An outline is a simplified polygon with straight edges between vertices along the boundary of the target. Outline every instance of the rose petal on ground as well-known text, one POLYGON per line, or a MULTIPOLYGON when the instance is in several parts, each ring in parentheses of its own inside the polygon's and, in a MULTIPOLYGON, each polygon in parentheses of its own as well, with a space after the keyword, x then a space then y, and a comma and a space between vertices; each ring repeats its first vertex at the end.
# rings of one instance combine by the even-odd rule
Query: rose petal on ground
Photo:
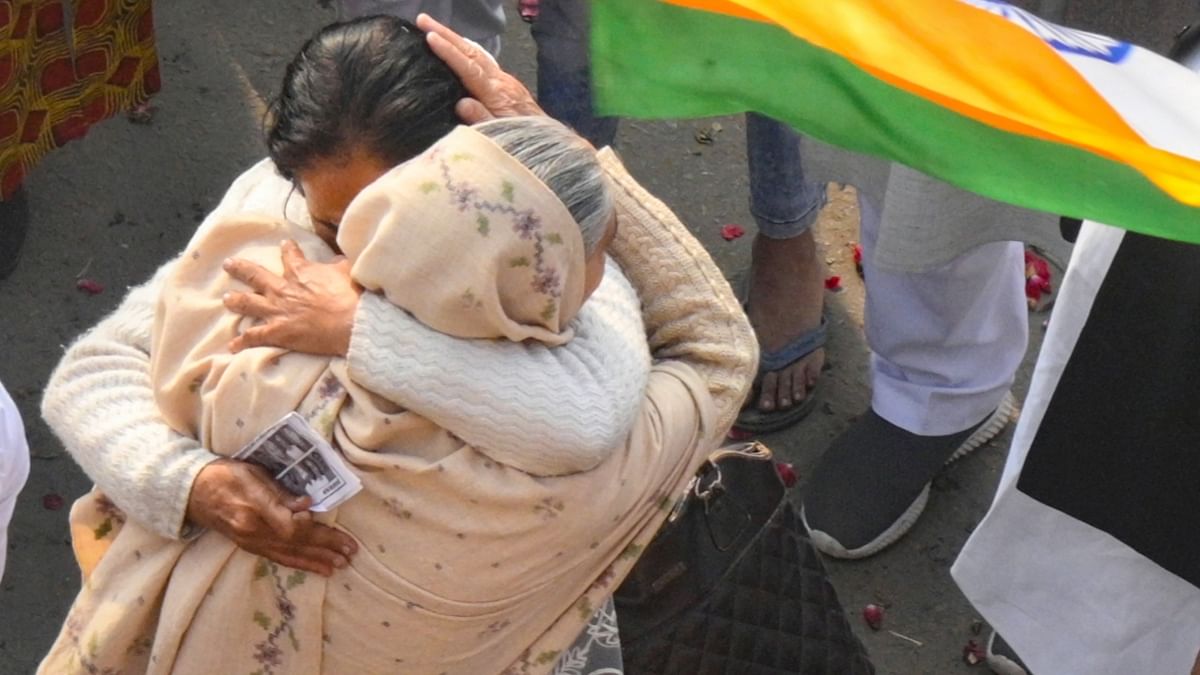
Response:
POLYGON ((721 227, 721 236, 726 241, 732 241, 741 237, 745 234, 745 230, 741 226, 734 224, 729 224, 721 227))
POLYGON ((986 660, 986 653, 983 647, 973 639, 967 642, 963 649, 962 653, 964 662, 972 666, 977 665, 986 660))
POLYGON ((521 0, 518 4, 519 13, 522 19, 527 23, 531 23, 539 16, 540 9, 538 0, 521 0))
POLYGON ((865 606, 863 610, 863 619, 872 630, 880 631, 884 617, 884 609, 878 605, 873 603, 865 606))
POLYGON ((1035 276, 1028 279, 1025 286, 1025 293, 1028 300, 1035 303, 1039 301, 1044 291, 1043 290, 1040 278, 1035 275, 1035 276))
POLYGON ((1048 261, 1032 251, 1027 249, 1024 254, 1026 269, 1026 275, 1031 276, 1035 274, 1047 279, 1051 279, 1051 271, 1048 261))
POLYGON ((95 296, 103 292, 105 288, 103 284, 93 279, 87 278, 81 278, 76 281, 76 288, 81 291, 89 295, 95 296))
POLYGON ((776 462, 776 469, 781 479, 787 488, 791 488, 796 485, 798 478, 793 465, 785 462, 776 462))
POLYGON ((60 510, 66 502, 62 496, 55 493, 50 493, 43 496, 42 501, 43 507, 47 510, 55 511, 60 510))
POLYGON ((747 441, 753 438, 754 434, 751 432, 740 429, 736 427, 730 429, 727 435, 730 440, 737 442, 747 441))
POLYGON ((837 291, 841 290, 841 280, 840 276, 833 275, 825 279, 824 284, 826 290, 833 291, 837 291))
POLYGON ((127 118, 131 123, 139 125, 149 125, 153 120, 157 107, 147 102, 136 106, 127 112, 127 118))

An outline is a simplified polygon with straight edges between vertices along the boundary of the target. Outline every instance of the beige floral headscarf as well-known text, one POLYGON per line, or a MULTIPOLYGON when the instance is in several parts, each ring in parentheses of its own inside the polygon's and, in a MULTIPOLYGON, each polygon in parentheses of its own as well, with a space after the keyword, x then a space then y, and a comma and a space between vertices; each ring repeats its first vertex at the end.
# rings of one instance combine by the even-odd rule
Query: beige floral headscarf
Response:
POLYGON ((425 154, 389 172, 357 196, 345 214, 338 236, 338 244, 353 263, 353 277, 369 290, 378 291, 426 325, 450 335, 467 338, 535 339, 550 344, 561 344, 571 337, 566 327, 582 305, 584 282, 584 245, 578 226, 558 197, 524 166, 492 141, 470 127, 459 127, 425 154))

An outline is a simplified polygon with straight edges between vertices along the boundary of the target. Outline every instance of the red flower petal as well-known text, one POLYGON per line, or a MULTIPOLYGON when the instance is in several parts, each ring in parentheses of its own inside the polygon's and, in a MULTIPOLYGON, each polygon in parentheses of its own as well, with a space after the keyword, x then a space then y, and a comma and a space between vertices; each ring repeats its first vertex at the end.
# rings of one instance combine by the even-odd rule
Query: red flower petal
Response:
POLYGON ((97 281, 87 278, 77 279, 76 288, 81 291, 93 296, 102 293, 105 289, 104 285, 97 281))
POLYGON ((826 290, 833 291, 837 291, 841 289, 841 277, 836 275, 826 278, 824 284, 826 290))
POLYGON ((65 501, 63 497, 55 493, 50 493, 43 496, 42 502, 43 506, 46 510, 56 511, 61 509, 64 505, 65 501))
POLYGON ((861 244, 855 243, 852 248, 853 254, 853 260, 856 265, 861 265, 863 258, 863 250, 861 244))
POLYGON ((781 462, 776 462, 776 468, 779 475, 787 488, 791 488, 796 485, 798 478, 793 465, 789 463, 781 462))
POLYGON ((519 14, 524 21, 531 24, 540 14, 539 0, 520 0, 518 4, 519 14))
POLYGON ((1024 254, 1026 269, 1026 276, 1038 275, 1048 280, 1051 278, 1051 272, 1049 264, 1045 259, 1030 250, 1026 250, 1024 254))
POLYGON ((751 432, 740 429, 736 427, 732 427, 728 433, 728 438, 733 441, 738 442, 749 440, 753 438, 754 434, 751 432))
POLYGON ((963 660, 969 665, 976 665, 983 662, 986 658, 986 653, 983 647, 974 640, 968 640, 967 644, 963 647, 963 660))
POLYGON ((863 610, 863 619, 872 630, 880 631, 884 617, 884 610, 881 606, 874 604, 867 604, 863 610))
POLYGON ((1042 295, 1042 290, 1040 284, 1034 281, 1034 277, 1026 281, 1025 292, 1028 299, 1034 301, 1039 301, 1042 295))
POLYGON ((741 237, 745 234, 745 230, 741 226, 734 224, 722 226, 721 233, 722 238, 727 241, 732 241, 741 237))

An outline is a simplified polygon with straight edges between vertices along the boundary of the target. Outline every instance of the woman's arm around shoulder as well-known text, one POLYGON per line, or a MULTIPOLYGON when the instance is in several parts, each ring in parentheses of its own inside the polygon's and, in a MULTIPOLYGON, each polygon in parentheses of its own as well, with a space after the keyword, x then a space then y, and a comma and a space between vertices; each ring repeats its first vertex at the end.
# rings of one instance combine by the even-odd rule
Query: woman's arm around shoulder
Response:
POLYGON ((575 338, 561 346, 453 338, 423 326, 417 320, 376 294, 364 294, 355 322, 348 358, 352 377, 363 386, 436 422, 496 461, 538 476, 562 475, 592 469, 624 441, 642 404, 650 363, 638 298, 617 266, 610 263, 603 284, 583 307, 574 325, 575 338))
POLYGON ((182 532, 191 484, 201 469, 217 458, 194 441, 173 431, 162 420, 154 399, 150 376, 150 343, 158 292, 173 268, 174 260, 160 268, 150 281, 131 290, 118 309, 70 345, 48 382, 42 402, 42 415, 71 455, 101 490, 131 517, 161 535, 177 539, 182 532))
MULTIPOLYGON (((66 449, 100 489, 132 518, 165 537, 178 538, 182 533, 193 481, 203 468, 218 457, 191 439, 174 432, 163 420, 155 401, 150 374, 150 354, 156 308, 161 290, 177 261, 165 263, 148 282, 131 289, 119 307, 69 347, 47 384, 42 403, 43 415, 66 449)), ((230 214, 243 210, 270 211, 283 208, 290 187, 264 159, 236 178, 217 207, 200 226, 198 234, 230 214)))
MULTIPOLYGON (((729 431, 752 385, 758 361, 758 348, 754 333, 734 293, 709 254, 668 207, 644 189, 629 174, 611 148, 599 151, 600 160, 614 186, 619 219, 618 234, 610 249, 640 296, 650 349, 656 361, 670 361, 694 370, 709 393, 715 414, 704 436, 719 443, 729 431)), ((656 366, 650 382, 662 377, 678 378, 656 366)), ((693 421, 703 423, 702 414, 693 421)))

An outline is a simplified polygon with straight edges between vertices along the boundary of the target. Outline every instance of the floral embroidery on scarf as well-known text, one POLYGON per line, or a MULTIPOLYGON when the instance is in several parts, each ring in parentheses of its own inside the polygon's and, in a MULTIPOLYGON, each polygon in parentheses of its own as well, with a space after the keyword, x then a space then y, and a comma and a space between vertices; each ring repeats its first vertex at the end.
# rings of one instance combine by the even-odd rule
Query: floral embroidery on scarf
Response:
POLYGON ((510 626, 511 622, 508 620, 503 620, 490 623, 485 629, 477 635, 481 639, 489 635, 493 635, 499 633, 510 626))
MULTIPOLYGON (((563 289, 563 279, 559 270, 545 260, 546 244, 561 245, 564 241, 559 233, 544 233, 544 224, 540 216, 531 209, 519 209, 512 205, 516 198, 514 184, 506 180, 501 183, 501 201, 490 201, 480 196, 480 188, 456 180, 452 176, 449 162, 443 159, 441 150, 435 150, 428 155, 428 160, 440 163, 444 186, 450 194, 450 201, 461 213, 473 209, 478 213, 476 221, 478 234, 486 237, 490 232, 490 221, 487 214, 511 216, 514 231, 521 239, 533 241, 534 251, 532 262, 523 256, 510 261, 510 267, 532 266, 534 271, 532 288, 535 292, 551 297, 541 317, 545 320, 551 320, 557 312, 557 305, 553 300, 560 297, 563 289)), ((451 161, 459 161, 472 158, 462 152, 451 157, 451 161)), ((422 184, 422 192, 428 194, 436 190, 424 188, 431 183, 422 184)))
POLYGON ((575 603, 575 608, 582 619, 587 619, 594 614, 595 609, 586 594, 575 603))
POLYGON ((69 615, 66 621, 65 628, 66 635, 75 647, 75 656, 79 663, 80 671, 92 675, 121 675, 117 669, 110 667, 101 667, 95 661, 98 650, 98 641, 95 635, 90 636, 86 650, 81 640, 84 627, 83 621, 77 616, 69 615))
POLYGON ((635 560, 639 557, 644 548, 643 546, 635 543, 630 543, 622 552, 620 555, 620 559, 625 560, 635 560))
POLYGON ((545 498, 533 507, 534 512, 542 516, 543 520, 550 520, 556 518, 559 514, 565 510, 565 506, 561 500, 550 498, 545 498))
POLYGON ((468 289, 461 294, 461 301, 464 309, 476 309, 482 307, 482 302, 471 289, 468 289))
POLYGON ((279 616, 278 621, 264 610, 256 610, 253 616, 254 623, 267 633, 265 638, 254 645, 253 657, 262 667, 249 675, 274 675, 278 667, 282 665, 284 653, 281 639, 286 636, 287 644, 296 653, 301 648, 295 635, 293 624, 295 617, 296 607, 288 595, 289 591, 303 584, 307 576, 305 572, 295 571, 283 576, 281 569, 276 563, 261 558, 254 572, 255 581, 266 580, 272 583, 275 596, 274 612, 279 616))
POLYGON ((126 650, 126 654, 139 656, 147 654, 153 646, 153 642, 152 638, 147 636, 134 640, 126 650))
POLYGON ((404 505, 400 500, 393 497, 384 500, 384 504, 388 511, 395 517, 405 520, 410 520, 413 516, 412 512, 404 507, 404 505))
POLYGON ((95 505, 97 512, 105 518, 93 531, 96 540, 104 539, 111 534, 115 536, 114 531, 118 527, 126 522, 126 515, 112 501, 102 494, 97 494, 95 500, 95 505))
POLYGON ((332 439, 337 417, 347 397, 346 389, 336 375, 331 372, 327 372, 309 396, 304 401, 298 411, 309 425, 319 434, 327 440, 332 439))

